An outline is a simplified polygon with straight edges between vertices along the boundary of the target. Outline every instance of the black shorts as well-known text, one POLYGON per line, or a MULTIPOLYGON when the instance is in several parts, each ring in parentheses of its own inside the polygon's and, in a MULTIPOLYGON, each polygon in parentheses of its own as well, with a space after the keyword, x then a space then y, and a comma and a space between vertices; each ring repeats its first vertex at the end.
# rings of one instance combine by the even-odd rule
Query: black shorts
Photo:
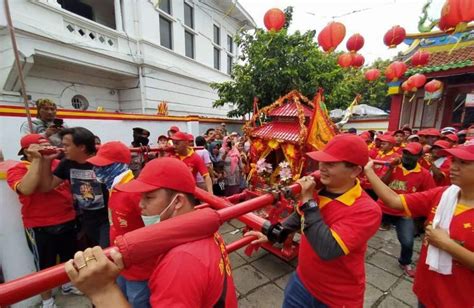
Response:
POLYGON ((73 258, 74 255, 77 250, 77 233, 75 220, 65 223, 52 226, 42 227, 25 228, 25 233, 28 245, 34 257, 35 265, 37 270, 41 270, 56 265, 58 260, 58 255, 61 263, 73 258))

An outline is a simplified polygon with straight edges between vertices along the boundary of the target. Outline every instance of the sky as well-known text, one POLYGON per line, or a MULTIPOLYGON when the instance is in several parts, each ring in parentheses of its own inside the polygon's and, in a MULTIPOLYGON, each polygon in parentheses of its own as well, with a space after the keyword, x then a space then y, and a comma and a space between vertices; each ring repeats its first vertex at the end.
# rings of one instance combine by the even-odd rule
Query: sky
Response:
MULTIPOLYGON (((400 51, 406 50, 408 46, 402 43, 395 49, 388 49, 383 42, 383 36, 392 26, 399 25, 405 28, 408 33, 418 33, 417 27, 422 8, 427 0, 312 0, 238 0, 253 18, 259 27, 264 28, 263 17, 267 10, 274 7, 283 10, 288 6, 293 6, 293 21, 289 29, 291 33, 297 30, 304 32, 308 30, 316 30, 317 34, 332 20, 342 22, 346 28, 346 37, 337 50, 346 51, 345 42, 353 33, 359 33, 365 38, 365 45, 359 52, 366 58, 366 65, 379 57, 386 59, 393 57, 400 51)), ((429 15, 438 19, 444 0, 432 0, 432 4, 429 10, 429 15)))

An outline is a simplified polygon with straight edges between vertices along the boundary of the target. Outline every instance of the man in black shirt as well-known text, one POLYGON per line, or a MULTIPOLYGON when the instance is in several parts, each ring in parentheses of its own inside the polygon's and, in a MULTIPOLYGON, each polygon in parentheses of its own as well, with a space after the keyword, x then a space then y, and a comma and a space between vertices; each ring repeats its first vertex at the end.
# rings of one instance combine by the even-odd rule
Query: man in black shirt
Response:
POLYGON ((43 165, 41 170, 42 176, 42 180, 40 186, 41 191, 50 191, 66 180, 70 181, 73 198, 74 206, 78 214, 79 219, 86 234, 92 244, 107 248, 109 245, 109 228, 107 207, 108 199, 108 190, 104 184, 98 182, 92 165, 86 161, 90 157, 94 156, 96 151, 94 134, 85 128, 79 127, 65 129, 61 133, 62 141, 65 156, 53 173, 50 167, 52 159, 56 158, 57 154, 43 156, 43 165))

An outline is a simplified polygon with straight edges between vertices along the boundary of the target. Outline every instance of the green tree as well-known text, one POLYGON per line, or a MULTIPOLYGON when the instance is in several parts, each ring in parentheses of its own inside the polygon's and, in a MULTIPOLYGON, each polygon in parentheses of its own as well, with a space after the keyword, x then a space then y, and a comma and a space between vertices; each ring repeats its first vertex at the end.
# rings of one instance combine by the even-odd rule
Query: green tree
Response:
POLYGON ((241 50, 240 63, 234 65, 231 74, 232 80, 219 83, 212 83, 211 87, 217 90, 219 99, 214 102, 213 106, 217 108, 229 103, 235 108, 229 112, 228 117, 240 117, 253 111, 253 98, 258 96, 260 108, 271 104, 279 97, 295 89, 311 99, 320 86, 325 90, 326 104, 329 109, 338 108, 344 108, 351 103, 358 92, 371 101, 379 101, 379 92, 371 88, 359 70, 340 68, 337 64, 337 54, 328 54, 321 51, 315 41, 316 31, 288 33, 288 28, 291 23, 292 15, 292 7, 288 7, 285 12, 287 18, 285 27, 278 32, 259 29, 251 32, 241 32, 235 37, 235 41, 241 50))

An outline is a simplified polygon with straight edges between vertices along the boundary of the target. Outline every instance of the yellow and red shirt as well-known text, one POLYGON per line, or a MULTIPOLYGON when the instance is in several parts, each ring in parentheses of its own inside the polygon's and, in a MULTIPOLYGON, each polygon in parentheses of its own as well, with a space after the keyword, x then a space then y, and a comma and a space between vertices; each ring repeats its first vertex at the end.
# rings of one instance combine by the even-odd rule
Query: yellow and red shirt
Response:
MULTIPOLYGON (((443 275, 429 269, 426 264, 427 250, 428 246, 427 243, 423 243, 421 250, 414 283, 413 289, 419 300, 422 303, 427 307, 474 307, 474 297, 472 293, 472 286, 474 286, 474 272, 454 259, 453 258, 452 275, 443 275)), ((405 209, 405 215, 415 217, 427 217, 427 223, 432 223, 437 207, 443 193, 448 187, 438 187, 427 191, 411 194, 401 195, 400 197, 405 209)), ((472 252, 474 252, 474 208, 458 204, 451 222, 449 230, 450 238, 472 252)))
MULTIPOLYGON (((22 195, 16 188, 26 174, 30 165, 29 161, 22 161, 7 171, 7 183, 18 195, 19 200, 22 206, 21 209, 23 224, 25 228, 42 227, 55 225, 67 222, 75 219, 76 213, 73 207, 73 200, 68 180, 63 182, 54 189, 48 192, 35 192, 28 196, 22 195)), ((53 160, 52 165, 52 171, 58 166, 59 160, 53 160)))
MULTIPOLYGON (((382 152, 384 151, 379 151, 376 157, 375 156, 375 160, 386 161, 388 162, 395 158, 400 157, 399 153, 398 155, 393 149, 386 153, 382 152)), ((390 166, 388 166, 377 164, 374 165, 374 170, 378 177, 382 177, 387 171, 389 167, 390 166)))
POLYGON ((188 154, 184 156, 177 155, 176 157, 182 161, 188 166, 194 177, 195 179, 198 172, 200 173, 202 177, 204 177, 209 174, 208 169, 201 157, 197 154, 192 149, 188 149, 188 154))
MULTIPOLYGON (((431 175, 428 171, 417 164, 415 168, 411 170, 407 170, 401 165, 397 166, 393 171, 388 186, 398 194, 402 194, 418 192, 424 191, 437 187, 431 175)), ((381 199, 377 199, 377 203, 381 206, 383 213, 398 216, 404 216, 403 212, 390 208, 385 205, 381 199)))
POLYGON ((314 251, 303 233, 299 250, 299 258, 297 273, 306 289, 316 298, 330 306, 362 307, 364 302, 365 280, 365 254, 367 247, 367 242, 377 231, 381 221, 381 209, 362 189, 358 181, 355 186, 342 195, 334 199, 318 195, 315 199, 319 205, 322 218, 331 230, 333 236, 339 244, 346 255, 329 261, 322 260, 314 251))
MULTIPOLYGON (((451 185, 450 176, 450 170, 452 162, 452 158, 450 157, 442 157, 438 159, 442 159, 441 165, 438 167, 443 175, 443 179, 437 180, 435 178, 435 182, 437 186, 447 186, 451 185)), ((434 160, 432 164, 436 165, 438 161, 434 160)))

